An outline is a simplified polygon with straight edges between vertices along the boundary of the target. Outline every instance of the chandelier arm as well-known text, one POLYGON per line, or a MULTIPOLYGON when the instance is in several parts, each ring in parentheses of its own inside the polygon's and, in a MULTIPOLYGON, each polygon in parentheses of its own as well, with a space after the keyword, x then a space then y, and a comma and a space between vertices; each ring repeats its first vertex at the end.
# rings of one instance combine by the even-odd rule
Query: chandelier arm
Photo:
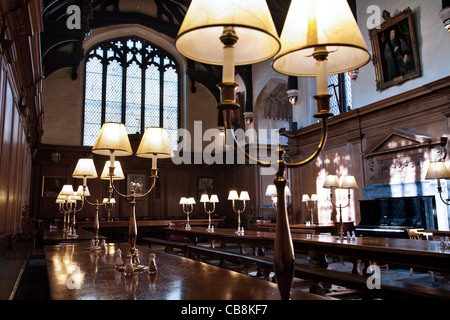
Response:
POLYGON ((442 190, 439 190, 439 194, 441 199, 443 203, 447 205, 447 206, 450 205, 450 202, 448 202, 443 198, 442 194, 442 190))
POLYGON ((294 168, 303 166, 311 162, 312 161, 319 155, 323 148, 326 142, 328 134, 327 122, 327 118, 324 117, 321 122, 322 126, 321 134, 321 139, 316 149, 313 154, 312 154, 306 159, 302 161, 294 163, 285 163, 286 167, 290 168, 294 168))
POLYGON ((156 180, 157 176, 156 175, 152 175, 151 177, 153 181, 151 186, 149 190, 145 193, 141 195, 135 195, 135 198, 143 198, 145 197, 152 191, 156 184, 156 180))

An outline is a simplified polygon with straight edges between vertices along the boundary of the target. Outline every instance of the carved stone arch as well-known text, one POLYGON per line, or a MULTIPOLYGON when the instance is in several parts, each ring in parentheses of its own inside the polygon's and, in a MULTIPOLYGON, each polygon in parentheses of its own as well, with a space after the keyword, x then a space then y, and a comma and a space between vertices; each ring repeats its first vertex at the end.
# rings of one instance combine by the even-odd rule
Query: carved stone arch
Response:
POLYGON ((290 104, 286 93, 287 89, 287 81, 275 78, 268 81, 260 92, 255 102, 254 111, 255 129, 268 129, 266 130, 284 128, 288 130, 291 122, 292 122, 292 107, 290 104))

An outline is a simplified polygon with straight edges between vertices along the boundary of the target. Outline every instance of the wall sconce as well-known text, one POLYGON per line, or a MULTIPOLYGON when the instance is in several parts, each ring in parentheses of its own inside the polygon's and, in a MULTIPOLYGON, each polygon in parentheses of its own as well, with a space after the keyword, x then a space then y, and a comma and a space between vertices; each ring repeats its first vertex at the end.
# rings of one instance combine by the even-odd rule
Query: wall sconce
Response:
POLYGON ((288 79, 288 89, 286 92, 288 96, 289 103, 293 106, 297 104, 299 96, 298 83, 298 78, 293 76, 289 76, 288 79))
POLYGON ((238 227, 236 232, 234 233, 242 235, 244 231, 242 226, 242 229, 241 227, 241 221, 240 217, 241 213, 245 211, 246 206, 245 202, 250 200, 249 195, 247 191, 241 191, 241 192, 238 198, 238 194, 236 190, 231 190, 228 196, 228 200, 232 200, 232 205, 233 211, 237 213, 238 215, 238 227), (239 200, 243 201, 243 205, 242 209, 236 209, 235 204, 235 200, 239 200))
MULTIPOLYGON (((109 191, 108 199, 111 199, 113 192, 124 198, 130 199, 130 207, 131 209, 129 227, 129 241, 134 271, 139 272, 147 270, 148 266, 141 264, 136 250, 137 230, 137 226, 135 208, 137 198, 144 198, 152 191, 155 186, 157 177, 157 158, 170 158, 174 156, 170 143, 167 132, 164 128, 150 127, 146 128, 135 156, 152 159, 152 163, 150 177, 152 181, 150 189, 137 196, 133 188, 131 190, 131 194, 127 195, 120 192, 114 186, 116 164, 115 163, 115 157, 130 156, 133 154, 125 125, 121 123, 108 122, 103 124, 101 131, 92 149, 93 153, 110 157, 109 178, 109 191)), ((118 271, 124 271, 121 267, 118 271)))
POLYGON ((189 219, 190 212, 191 213, 192 213, 194 205, 195 203, 196 205, 195 199, 192 197, 186 198, 188 197, 181 197, 180 200, 179 204, 183 205, 182 206, 183 211, 187 216, 187 222, 185 228, 187 230, 191 230, 189 219))
MULTIPOLYGON (((278 72, 293 76, 317 77, 318 93, 315 97, 318 111, 314 116, 321 119, 322 127, 321 137, 316 149, 308 158, 297 163, 286 163, 284 159, 284 151, 279 143, 277 164, 278 168, 274 182, 277 189, 277 226, 274 244, 274 270, 277 284, 282 300, 288 300, 294 277, 294 253, 285 200, 283 195, 286 184, 285 174, 286 168, 294 168, 303 166, 313 161, 324 147, 327 137, 327 118, 331 117, 326 75, 344 72, 358 68, 368 63, 371 57, 354 17, 346 0, 292 1, 289 8, 281 36, 279 37, 265 0, 244 1, 238 0, 192 0, 175 40, 175 46, 179 53, 189 59, 203 63, 223 66, 223 75, 222 82, 218 84, 221 94, 221 100, 217 107, 223 113, 224 125, 239 147, 232 126, 234 111, 240 107, 235 98, 236 84, 234 77, 236 65, 248 65, 264 61, 273 57, 273 68, 278 72)), ((258 165, 268 167, 273 164, 267 161, 257 160, 258 165)))
POLYGON ((61 153, 60 153, 57 151, 53 151, 50 155, 50 159, 53 163, 58 164, 61 160, 61 153))
POLYGON ((209 219, 207 231, 209 232, 213 232, 214 229, 212 225, 211 224, 211 215, 215 210, 215 203, 217 203, 219 202, 218 197, 217 195, 211 195, 211 198, 209 198, 208 194, 202 194, 200 201, 204 203, 204 209, 207 214, 208 212, 208 219, 209 219), (213 204, 212 210, 207 210, 207 204, 208 202, 213 204))
POLYGON ((450 1, 446 0, 443 0, 442 3, 443 8, 439 13, 440 18, 441 18, 444 25, 444 27, 450 34, 450 1))
POLYGON ((436 179, 437 183, 437 188, 441 201, 447 205, 450 205, 450 202, 448 202, 443 198, 442 193, 442 188, 441 184, 440 179, 446 179, 446 180, 450 179, 450 172, 447 168, 444 161, 432 161, 431 163, 430 161, 426 174, 425 179, 436 179))
POLYGON ((353 69, 355 70, 351 70, 349 71, 349 75, 351 79, 352 80, 357 80, 359 73, 359 69, 353 69))
POLYGON ((308 194, 303 194, 302 198, 302 202, 305 202, 306 204, 307 209, 311 211, 310 212, 311 219, 309 223, 310 225, 314 225, 314 221, 313 212, 317 207, 317 204, 318 198, 317 194, 312 194, 310 198, 308 194))
POLYGON ((244 117, 245 124, 249 125, 253 124, 253 112, 245 112, 243 113, 244 117))
POLYGON ((339 240, 344 240, 343 227, 342 213, 342 209, 348 207, 350 204, 351 195, 350 190, 353 189, 357 189, 358 187, 354 176, 344 176, 343 181, 342 179, 342 184, 340 184, 336 175, 328 175, 324 183, 323 188, 330 188, 330 201, 333 206, 339 209, 340 224, 339 235, 339 240), (333 189, 348 189, 348 201, 346 205, 336 205, 333 201, 333 189))

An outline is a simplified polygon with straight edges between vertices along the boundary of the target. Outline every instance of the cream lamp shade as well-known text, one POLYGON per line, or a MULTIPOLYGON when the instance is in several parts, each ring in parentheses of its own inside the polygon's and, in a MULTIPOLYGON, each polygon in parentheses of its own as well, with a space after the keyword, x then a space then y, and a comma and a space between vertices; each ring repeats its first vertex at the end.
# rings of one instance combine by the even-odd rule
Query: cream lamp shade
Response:
POLYGON ((232 190, 229 192, 228 199, 229 200, 239 200, 239 198, 238 194, 236 190, 232 190))
POLYGON ((116 203, 115 198, 109 198, 111 199, 105 198, 103 200, 103 204, 107 203, 114 204, 116 203))
POLYGON ((285 196, 292 196, 292 195, 288 186, 286 184, 285 191, 285 196))
POLYGON ((280 38, 281 44, 281 51, 274 57, 273 68, 280 73, 296 76, 313 76, 317 75, 316 66, 316 60, 311 57, 316 48, 328 50, 328 54, 326 66, 326 74, 333 74, 340 73, 361 67, 370 61, 371 55, 366 45, 360 30, 346 0, 292 0, 286 18, 280 38))
POLYGON ((216 65, 224 65, 226 57, 224 53, 224 44, 219 40, 225 27, 233 27, 238 39, 234 46, 234 65, 241 65, 252 64, 266 60, 274 56, 280 50, 280 45, 278 35, 267 5, 265 0, 192 0, 175 41, 175 45, 178 51, 187 58, 204 63, 216 65))
POLYGON ((185 197, 181 197, 179 203, 180 204, 182 205, 187 204, 187 198, 185 197))
POLYGON ((426 179, 450 179, 450 173, 446 166, 444 161, 434 161, 429 163, 425 178, 426 179))
POLYGON ((250 200, 249 195, 247 191, 241 191, 239 198, 239 200, 246 201, 250 200))
POLYGON ((204 203, 206 202, 210 202, 208 195, 209 194, 202 194, 200 200, 200 202, 204 203))
POLYGON ((316 194, 312 194, 311 196, 311 200, 314 201, 318 201, 318 195, 316 194))
POLYGON ((68 196, 72 196, 74 192, 72 185, 63 185, 63 187, 60 193, 60 195, 68 196))
POLYGON ((167 132, 165 128, 153 127, 146 128, 146 129, 135 156, 149 158, 157 157, 158 158, 169 158, 174 157, 174 155, 167 132))
POLYGON ((354 176, 349 175, 344 177, 341 186, 341 188, 346 189, 357 189, 358 187, 354 176))
POLYGON ((58 199, 54 202, 57 203, 65 203, 65 200, 61 199, 56 198, 58 199))
POLYGON ((219 201, 218 196, 216 194, 212 194, 214 195, 211 195, 210 200, 211 203, 218 203, 219 201))
POLYGON ((192 204, 196 204, 196 202, 194 198, 193 197, 189 197, 188 199, 187 197, 187 204, 194 205, 192 204))
MULTIPOLYGON (((125 178, 121 165, 119 161, 115 161, 114 164, 115 168, 114 171, 113 180, 124 180, 125 178)), ((106 161, 106 162, 100 177, 103 180, 109 180, 110 178, 109 168, 110 166, 110 160, 106 161)))
POLYGON ((146 158, 152 158, 152 169, 156 169, 157 165, 156 164, 158 158, 170 158, 174 157, 174 155, 166 129, 157 127, 148 127, 146 129, 135 156, 146 158))
POLYGON ((78 200, 82 200, 81 196, 76 195, 76 192, 73 192, 75 193, 71 196, 69 196, 69 201, 73 200, 78 201, 78 200))
POLYGON ((311 200, 308 194, 303 194, 302 197, 302 202, 307 202, 311 200))
POLYGON ((75 168, 72 175, 74 178, 85 179, 91 179, 96 178, 98 177, 96 169, 92 158, 82 158, 80 159, 79 159, 75 168))
POLYGON ((276 195, 276 188, 274 184, 270 184, 269 186, 268 184, 265 195, 268 196, 272 196, 276 195))
POLYGON ((85 190, 83 192, 83 185, 79 185, 79 186, 76 193, 77 196, 82 196, 89 197, 90 195, 89 188, 86 186, 84 186, 85 190))
POLYGON ((101 131, 92 149, 93 153, 107 156, 111 156, 112 152, 116 156, 129 156, 133 154, 129 139, 126 130, 125 125, 121 123, 108 122, 103 124, 101 131))
POLYGON ((340 186, 338 179, 336 175, 328 175, 324 183, 323 188, 339 188, 340 186))

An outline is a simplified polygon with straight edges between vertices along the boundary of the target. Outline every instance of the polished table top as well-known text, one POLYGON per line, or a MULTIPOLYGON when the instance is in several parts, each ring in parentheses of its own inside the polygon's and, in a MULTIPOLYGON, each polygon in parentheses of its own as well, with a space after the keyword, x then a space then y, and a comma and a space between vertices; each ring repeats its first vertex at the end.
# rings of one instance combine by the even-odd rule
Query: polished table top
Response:
MULTIPOLYGON (((311 252, 327 254, 334 254, 359 259, 363 259, 382 262, 428 268, 435 271, 450 272, 450 248, 443 248, 439 246, 439 241, 372 237, 357 237, 353 240, 339 240, 338 236, 328 235, 321 235, 292 233, 291 236, 294 247, 297 252, 311 252)), ((275 239, 275 232, 269 232, 246 230, 243 236, 235 233, 236 229, 216 228, 213 233, 209 232, 203 227, 192 227, 191 230, 165 228, 166 232, 175 233, 207 238, 225 242, 233 242, 246 243, 250 245, 272 246, 275 239)))
MULTIPOLYGON (((59 228, 55 229, 44 230, 43 239, 45 244, 68 242, 87 241, 91 241, 95 236, 93 232, 87 231, 81 228, 76 228, 77 237, 71 237, 67 231, 66 233, 63 229, 59 228)), ((106 239, 106 237, 99 235, 99 239, 106 239)))
MULTIPOLYGON (((101 300, 124 300, 128 299, 157 300, 279 300, 280 296, 276 284, 232 271, 182 257, 138 246, 142 264, 148 264, 149 253, 155 253, 158 270, 155 275, 150 275, 147 271, 138 273, 133 276, 126 276, 114 268, 114 263, 116 250, 120 247, 124 256, 129 250, 129 245, 124 243, 107 243, 106 252, 89 251, 86 243, 45 246, 44 249, 48 273, 49 285, 51 299, 58 300, 78 300, 82 299, 101 300)), ((291 299, 312 300, 330 300, 328 298, 296 290, 292 291, 291 299)))
MULTIPOLYGON (((136 223, 138 227, 168 226, 170 223, 182 225, 181 224, 186 224, 187 220, 179 219, 177 220, 137 220, 136 223)), ((99 228, 110 227, 129 227, 129 220, 121 220, 107 221, 103 220, 99 222, 99 228)), ((208 225, 208 219, 190 219, 190 225, 208 225)), ((88 221, 77 221, 77 225, 83 227, 94 227, 94 223, 93 219, 88 221)), ((218 225, 223 222, 223 219, 211 219, 212 224, 218 225)))

